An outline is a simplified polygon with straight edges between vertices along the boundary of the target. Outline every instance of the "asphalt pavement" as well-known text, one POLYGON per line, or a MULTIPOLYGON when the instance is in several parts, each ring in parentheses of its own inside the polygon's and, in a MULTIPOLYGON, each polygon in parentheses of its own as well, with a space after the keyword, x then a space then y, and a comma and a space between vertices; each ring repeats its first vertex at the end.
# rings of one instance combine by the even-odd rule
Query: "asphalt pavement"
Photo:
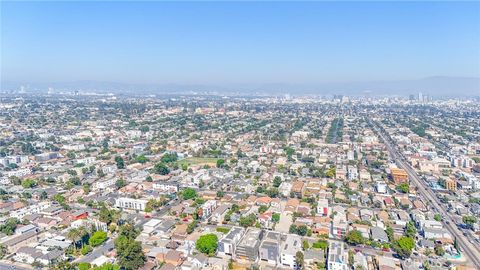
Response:
POLYGON ((426 199, 433 206, 434 210, 442 214, 444 218, 444 225, 450 233, 456 239, 462 253, 466 257, 475 265, 476 269, 480 269, 480 249, 476 245, 471 243, 456 226, 454 221, 434 193, 418 175, 411 166, 405 163, 400 152, 392 144, 382 131, 374 124, 374 128, 378 134, 383 140, 388 150, 398 166, 406 171, 410 179, 417 187, 421 196, 426 199))

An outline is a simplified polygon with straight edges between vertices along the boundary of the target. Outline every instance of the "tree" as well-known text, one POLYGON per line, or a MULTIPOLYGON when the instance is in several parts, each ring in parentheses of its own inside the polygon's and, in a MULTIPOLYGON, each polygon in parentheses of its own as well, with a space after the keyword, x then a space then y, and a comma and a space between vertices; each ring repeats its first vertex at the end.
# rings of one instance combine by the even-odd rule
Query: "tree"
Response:
POLYGON ((280 214, 276 213, 273 213, 272 216, 272 221, 276 223, 278 223, 280 220, 280 214))
POLYGON ((406 225, 405 231, 405 235, 408 237, 412 238, 416 238, 415 237, 417 231, 415 226, 413 222, 411 221, 409 221, 406 225))
POLYGON ((312 246, 313 248, 326 250, 328 246, 328 242, 325 240, 318 240, 318 241, 312 244, 312 246))
POLYGON ((196 249, 201 252, 209 256, 213 256, 215 255, 218 244, 218 237, 214 234, 206 234, 201 236, 200 236, 196 243, 196 249))
POLYGON ((189 234, 191 234, 193 232, 197 225, 198 221, 195 220, 193 221, 189 224, 188 224, 186 232, 189 234))
POLYGON ((116 182, 115 184, 118 189, 119 187, 119 189, 127 185, 126 181, 122 178, 119 178, 116 182))
POLYGON ((348 250, 348 263, 350 266, 351 267, 353 266, 354 262, 354 252, 352 250, 348 250))
POLYGON ((94 249, 91 246, 87 245, 83 246, 80 250, 81 254, 84 255, 85 255, 91 252, 94 249))
POLYGON ((304 267, 304 256, 303 252, 299 251, 297 251, 295 257, 295 261, 297 265, 298 270, 299 269, 303 269, 304 267))
POLYGON ((395 241, 393 245, 393 248, 396 253, 403 258, 409 258, 415 245, 415 243, 413 239, 409 237, 405 236, 402 236, 402 237, 395 241))
POLYGON ((73 228, 69 230, 67 234, 67 238, 72 241, 74 249, 75 251, 76 249, 76 242, 79 240, 80 236, 79 230, 75 228, 73 228))
POLYGON ((89 244, 93 247, 99 246, 101 244, 107 239, 107 233, 102 231, 96 231, 96 232, 92 234, 92 235, 89 239, 89 244))
POLYGON ((176 162, 178 160, 178 156, 176 152, 172 152, 174 153, 167 153, 162 156, 161 161, 163 163, 169 163, 176 162))
POLYGON ((475 216, 463 216, 462 219, 463 223, 467 224, 466 225, 471 227, 472 226, 477 222, 477 220, 475 216))
POLYGON ((261 205, 258 210, 258 213, 262 214, 266 212, 268 208, 266 205, 261 205))
POLYGON ((310 248, 310 246, 307 240, 303 240, 302 242, 302 246, 303 250, 306 250, 310 248))
POLYGON ((5 245, 1 244, 0 245, 0 260, 4 258, 4 257, 7 253, 7 247, 5 245))
POLYGON ((121 227, 119 231, 119 235, 115 241, 115 248, 117 251, 117 260, 121 268, 127 270, 135 270, 139 268, 145 264, 146 258, 142 248, 141 242, 135 240, 139 233, 132 224, 126 224, 121 227))
POLYGON ((170 169, 163 163, 161 162, 156 164, 155 163, 154 169, 155 173, 162 175, 166 175, 170 173, 170 169))
POLYGON ((272 198, 274 198, 278 197, 279 193, 279 192, 278 188, 277 188, 273 187, 275 188, 271 188, 267 190, 266 191, 266 195, 272 198))
POLYGON ((75 159, 76 155, 75 152, 71 151, 67 153, 67 157, 70 159, 75 159))
POLYGON ((32 188, 37 186, 37 182, 35 180, 27 178, 22 181, 21 182, 22 187, 25 188, 32 188))
POLYGON ((403 193, 408 193, 409 191, 409 184, 405 182, 398 184, 396 187, 397 190, 403 193))
POLYGON ((225 163, 225 160, 223 159, 218 159, 216 162, 217 169, 218 168, 222 168, 225 163))
POLYGON ((325 175, 329 178, 334 178, 336 174, 336 169, 337 168, 333 167, 331 168, 327 171, 325 175))
POLYGON ((18 219, 14 218, 8 218, 4 224, 2 225, 0 225, 0 232, 1 232, 7 235, 12 235, 14 232, 18 224, 19 226, 20 222, 18 219))
POLYGON ((349 231, 345 237, 345 241, 350 244, 353 245, 357 245, 362 244, 366 241, 360 231, 356 230, 351 230, 353 231, 349 231))
POLYGON ((187 189, 183 190, 182 195, 183 199, 186 200, 192 199, 196 197, 197 195, 196 191, 192 188, 185 188, 187 189))
POLYGON ((146 157, 144 156, 146 155, 141 155, 137 156, 135 160, 140 163, 143 164, 149 161, 150 160, 146 157))
POLYGON ((113 222, 117 215, 116 211, 112 209, 113 210, 109 210, 105 205, 102 205, 99 212, 99 220, 106 223, 107 225, 113 222))
POLYGON ((440 222, 442 220, 442 216, 440 214, 436 213, 434 216, 434 218, 435 220, 440 222))
POLYGON ((256 215, 252 213, 247 216, 244 216, 240 217, 239 222, 240 226, 245 227, 249 227, 254 225, 257 220, 256 215))
POLYGON ((273 187, 277 188, 281 185, 282 181, 281 177, 277 176, 275 176, 273 180, 273 187))
POLYGON ((292 224, 289 229, 289 232, 292 233, 302 236, 303 236, 307 235, 309 231, 307 226, 305 225, 301 225, 297 227, 296 225, 292 224))
POLYGON ((436 245, 434 249, 435 253, 437 256, 441 256, 445 255, 445 251, 443 247, 440 245, 436 245))
POLYGON ((391 226, 387 226, 386 230, 385 230, 387 235, 390 242, 393 242, 394 240, 394 231, 392 227, 391 226))
POLYGON ((225 193, 223 191, 219 190, 220 191, 217 191, 216 195, 219 199, 220 198, 224 197, 225 193))
POLYGON ((128 223, 126 224, 125 224, 119 228, 119 235, 127 237, 129 239, 135 239, 140 233, 140 231, 135 228, 133 224, 128 223))
POLYGON ((115 159, 116 165, 118 169, 123 169, 125 168, 125 164, 123 158, 119 156, 116 156, 115 159))

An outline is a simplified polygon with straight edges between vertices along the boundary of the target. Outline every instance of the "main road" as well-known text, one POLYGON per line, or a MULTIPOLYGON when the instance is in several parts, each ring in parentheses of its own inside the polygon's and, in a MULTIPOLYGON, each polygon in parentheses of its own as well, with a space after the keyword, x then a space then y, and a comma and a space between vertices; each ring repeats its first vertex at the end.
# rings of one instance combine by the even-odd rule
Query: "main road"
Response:
POLYGON ((383 140, 391 156, 395 161, 398 167, 404 169, 407 173, 410 179, 418 189, 419 193, 430 202, 434 209, 435 210, 442 215, 445 227, 446 227, 452 236, 454 236, 463 254, 475 265, 476 269, 480 269, 480 249, 477 245, 470 243, 463 234, 457 227, 454 220, 451 217, 448 212, 432 190, 418 175, 412 167, 404 161, 403 156, 396 147, 393 146, 390 140, 381 130, 376 124, 369 121, 377 133, 383 140))

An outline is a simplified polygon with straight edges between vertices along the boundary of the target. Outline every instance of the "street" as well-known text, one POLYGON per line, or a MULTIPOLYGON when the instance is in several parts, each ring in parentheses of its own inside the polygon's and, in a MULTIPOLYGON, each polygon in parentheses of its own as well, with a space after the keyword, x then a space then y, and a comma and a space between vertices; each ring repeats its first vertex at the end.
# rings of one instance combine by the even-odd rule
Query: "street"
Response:
POLYGON ((398 150, 392 146, 391 142, 379 128, 376 124, 372 124, 375 130, 383 140, 389 152, 399 168, 405 169, 410 179, 415 185, 417 187, 420 194, 424 198, 433 206, 434 210, 441 214, 444 219, 444 224, 452 236, 456 239, 461 250, 466 257, 475 265, 477 269, 480 269, 480 250, 476 245, 471 243, 456 226, 453 220, 434 193, 418 175, 410 165, 406 164, 398 150))

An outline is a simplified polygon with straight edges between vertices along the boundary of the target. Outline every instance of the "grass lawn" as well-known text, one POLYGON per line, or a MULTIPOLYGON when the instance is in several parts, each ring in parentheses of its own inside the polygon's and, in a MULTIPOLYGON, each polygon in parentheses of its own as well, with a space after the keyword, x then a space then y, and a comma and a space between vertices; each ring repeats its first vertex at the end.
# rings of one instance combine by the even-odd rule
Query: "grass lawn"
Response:
POLYGON ((217 163, 218 158, 200 157, 193 157, 189 158, 183 159, 177 162, 180 165, 186 164, 191 165, 205 165, 216 166, 216 161, 217 163))

